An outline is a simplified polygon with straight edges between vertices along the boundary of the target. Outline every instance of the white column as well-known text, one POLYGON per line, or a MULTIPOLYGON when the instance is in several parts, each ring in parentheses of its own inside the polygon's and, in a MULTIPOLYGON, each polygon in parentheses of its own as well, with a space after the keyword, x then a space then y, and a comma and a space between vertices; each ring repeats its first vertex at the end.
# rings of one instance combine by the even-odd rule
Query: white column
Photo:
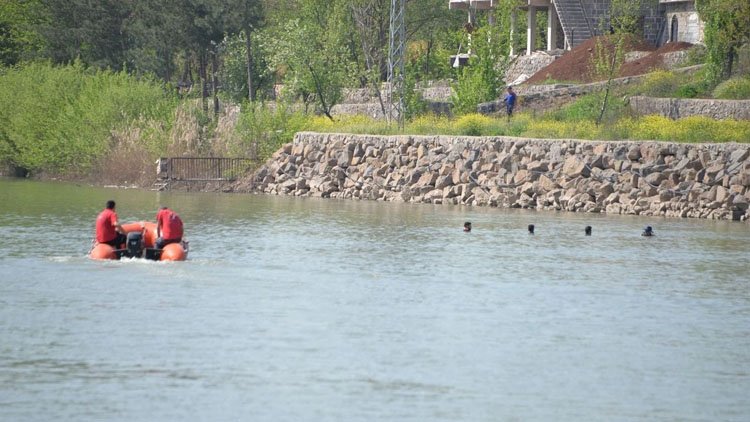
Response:
POLYGON ((531 55, 534 50, 534 47, 536 43, 536 6, 528 6, 527 25, 527 50, 526 54, 531 55))
POLYGON ((547 51, 550 51, 556 48, 557 42, 558 16, 554 4, 550 4, 548 11, 547 36, 547 51))

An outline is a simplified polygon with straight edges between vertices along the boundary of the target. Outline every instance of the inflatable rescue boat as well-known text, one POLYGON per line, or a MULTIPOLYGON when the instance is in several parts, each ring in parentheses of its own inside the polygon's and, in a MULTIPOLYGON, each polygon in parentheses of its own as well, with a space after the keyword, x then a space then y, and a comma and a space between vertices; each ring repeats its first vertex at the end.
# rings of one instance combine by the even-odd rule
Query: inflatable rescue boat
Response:
POLYGON ((117 249, 108 244, 102 243, 96 243, 91 250, 89 255, 92 259, 105 260, 116 260, 124 257, 131 258, 142 258, 159 261, 184 261, 187 257, 189 247, 188 242, 184 239, 178 243, 173 243, 166 245, 161 249, 157 249, 154 247, 157 236, 156 223, 150 222, 137 222, 124 224, 122 226, 126 234, 126 241, 124 249, 117 249))

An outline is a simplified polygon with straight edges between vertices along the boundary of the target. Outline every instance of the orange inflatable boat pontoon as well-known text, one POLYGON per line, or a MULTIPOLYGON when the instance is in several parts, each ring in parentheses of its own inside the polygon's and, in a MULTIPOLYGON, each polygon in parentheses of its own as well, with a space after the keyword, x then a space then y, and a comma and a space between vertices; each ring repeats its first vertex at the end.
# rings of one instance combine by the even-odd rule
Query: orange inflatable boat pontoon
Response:
POLYGON ((101 243, 96 243, 91 250, 89 255, 92 259, 107 260, 117 260, 123 257, 136 258, 143 258, 151 260, 168 261, 184 261, 187 257, 189 247, 187 241, 183 239, 181 242, 169 244, 160 249, 153 248, 157 239, 156 224, 152 222, 136 222, 121 225, 125 231, 127 239, 123 249, 117 249, 107 244, 101 243))

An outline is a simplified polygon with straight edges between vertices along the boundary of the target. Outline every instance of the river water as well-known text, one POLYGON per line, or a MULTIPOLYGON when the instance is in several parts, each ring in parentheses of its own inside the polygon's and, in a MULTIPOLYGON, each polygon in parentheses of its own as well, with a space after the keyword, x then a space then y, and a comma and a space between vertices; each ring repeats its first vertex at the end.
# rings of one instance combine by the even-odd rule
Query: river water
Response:
POLYGON ((182 421, 186 420, 321 421, 565 421, 597 420, 744 421, 750 419, 750 225, 744 223, 504 210, 498 209, 201 193, 167 193, 0 179, 0 420, 17 421, 182 421), (169 205, 182 215, 191 247, 188 262, 161 263, 136 260, 100 262, 87 259, 95 218, 107 199, 116 199, 121 222, 152 220, 159 204, 169 205), (644 225, 653 225, 656 237, 640 237, 644 225), (474 223, 472 233, 461 232, 464 220, 474 223), (536 224, 536 235, 527 235, 526 225, 536 224), (585 225, 594 227, 591 238, 583 235, 585 225))

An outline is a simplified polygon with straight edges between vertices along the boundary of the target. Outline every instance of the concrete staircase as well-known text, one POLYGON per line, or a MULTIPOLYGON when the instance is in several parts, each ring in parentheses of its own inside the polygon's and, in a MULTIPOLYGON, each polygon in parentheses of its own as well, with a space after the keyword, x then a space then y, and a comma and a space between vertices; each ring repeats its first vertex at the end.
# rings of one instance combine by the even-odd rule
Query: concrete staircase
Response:
POLYGON ((575 47, 593 36, 584 8, 580 0, 551 0, 556 7, 563 31, 566 37, 566 49, 575 47))

